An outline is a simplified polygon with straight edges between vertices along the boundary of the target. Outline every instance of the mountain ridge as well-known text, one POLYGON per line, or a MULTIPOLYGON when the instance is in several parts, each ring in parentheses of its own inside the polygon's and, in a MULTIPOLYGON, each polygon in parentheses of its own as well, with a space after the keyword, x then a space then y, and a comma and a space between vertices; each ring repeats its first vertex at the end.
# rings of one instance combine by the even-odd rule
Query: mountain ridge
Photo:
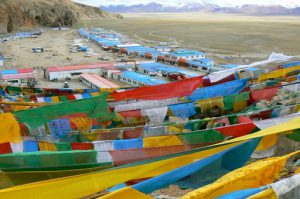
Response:
POLYGON ((271 5, 267 6, 257 5, 252 5, 246 4, 238 7, 220 6, 214 4, 206 3, 194 3, 180 4, 177 6, 168 5, 164 5, 159 3, 152 2, 147 4, 142 4, 130 5, 128 6, 123 4, 119 5, 101 6, 100 8, 109 12, 120 13, 149 13, 154 12, 152 13, 177 12, 206 12, 215 13, 238 14, 261 15, 300 15, 300 7, 290 8, 285 7, 280 5, 271 5))
POLYGON ((37 26, 53 27, 64 26, 71 26, 75 24, 78 20, 83 19, 96 19, 110 17, 114 16, 98 8, 80 4, 75 3, 70 0, 21 0, 23 1, 15 0, 0 0, 0 32, 9 32, 24 28, 31 28, 37 26))

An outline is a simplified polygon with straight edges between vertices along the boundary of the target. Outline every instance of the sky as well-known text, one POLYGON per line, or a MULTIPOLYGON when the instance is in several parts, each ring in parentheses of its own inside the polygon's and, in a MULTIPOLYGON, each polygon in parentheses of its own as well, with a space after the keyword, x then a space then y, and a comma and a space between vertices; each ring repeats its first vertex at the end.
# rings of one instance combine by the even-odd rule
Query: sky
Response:
POLYGON ((114 5, 125 4, 125 5, 146 4, 151 2, 162 3, 160 4, 171 5, 178 5, 182 4, 195 2, 196 3, 200 3, 202 2, 215 4, 221 6, 231 6, 231 7, 244 5, 246 4, 267 5, 279 5, 291 8, 296 7, 300 7, 300 0, 72 0, 74 1, 83 3, 94 6, 98 6, 103 5, 101 6, 114 5))

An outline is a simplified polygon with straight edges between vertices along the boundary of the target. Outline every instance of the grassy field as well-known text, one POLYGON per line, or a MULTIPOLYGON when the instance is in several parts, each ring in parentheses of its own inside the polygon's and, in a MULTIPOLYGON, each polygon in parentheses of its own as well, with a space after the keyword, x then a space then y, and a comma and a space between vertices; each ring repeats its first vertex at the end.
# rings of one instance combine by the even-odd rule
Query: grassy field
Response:
POLYGON ((300 54, 299 50, 300 40, 300 17, 277 16, 275 17, 257 17, 233 15, 215 14, 217 15, 192 13, 186 14, 175 14, 170 13, 166 14, 125 14, 123 20, 109 19, 94 21, 82 21, 76 26, 81 27, 93 27, 97 26, 117 31, 124 34, 137 41, 149 45, 153 45, 160 41, 177 41, 182 47, 196 49, 206 51, 212 57, 216 59, 225 56, 234 56, 236 62, 244 61, 248 59, 251 61, 264 58, 272 52, 282 52, 288 54, 296 55, 300 54))

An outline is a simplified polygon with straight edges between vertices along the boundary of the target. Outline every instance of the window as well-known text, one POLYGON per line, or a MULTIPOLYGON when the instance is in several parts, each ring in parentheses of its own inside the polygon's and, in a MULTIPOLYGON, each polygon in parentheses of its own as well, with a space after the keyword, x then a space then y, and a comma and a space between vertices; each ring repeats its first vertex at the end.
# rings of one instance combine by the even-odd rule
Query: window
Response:
POLYGON ((127 78, 123 77, 123 80, 126 81, 126 79, 127 78))
POLYGON ((202 67, 202 70, 207 71, 207 68, 206 67, 202 67))
POLYGON ((144 69, 144 73, 147 73, 146 69, 145 71, 144 69))
POLYGON ((71 73, 71 76, 79 75, 83 73, 80 72, 73 72, 75 73, 71 73))
POLYGON ((129 78, 128 82, 131 83, 131 80, 129 78))
POLYGON ((133 81, 133 84, 137 84, 137 82, 135 81, 133 81))

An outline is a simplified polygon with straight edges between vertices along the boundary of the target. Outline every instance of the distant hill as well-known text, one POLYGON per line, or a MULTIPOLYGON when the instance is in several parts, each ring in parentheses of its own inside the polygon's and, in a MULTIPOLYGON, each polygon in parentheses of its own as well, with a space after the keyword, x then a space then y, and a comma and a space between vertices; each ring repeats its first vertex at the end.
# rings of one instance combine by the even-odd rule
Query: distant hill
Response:
POLYGON ((150 13, 152 12, 156 13, 163 12, 200 12, 219 13, 238 14, 261 15, 300 15, 300 7, 292 8, 285 7, 278 5, 265 6, 255 5, 244 5, 240 7, 224 7, 213 4, 207 3, 190 3, 174 5, 168 5, 151 2, 153 3, 141 4, 126 6, 128 5, 112 5, 104 7, 104 6, 101 7, 102 9, 110 12, 121 13, 142 13, 146 12, 150 13))
POLYGON ((109 13, 98 8, 85 5, 77 4, 69 0, 0 0, 0 31, 3 32, 7 29, 9 23, 13 30, 16 29, 25 27, 42 26, 52 27, 63 26, 71 26, 76 23, 80 19, 94 19, 110 17, 113 16, 109 14, 109 13))

